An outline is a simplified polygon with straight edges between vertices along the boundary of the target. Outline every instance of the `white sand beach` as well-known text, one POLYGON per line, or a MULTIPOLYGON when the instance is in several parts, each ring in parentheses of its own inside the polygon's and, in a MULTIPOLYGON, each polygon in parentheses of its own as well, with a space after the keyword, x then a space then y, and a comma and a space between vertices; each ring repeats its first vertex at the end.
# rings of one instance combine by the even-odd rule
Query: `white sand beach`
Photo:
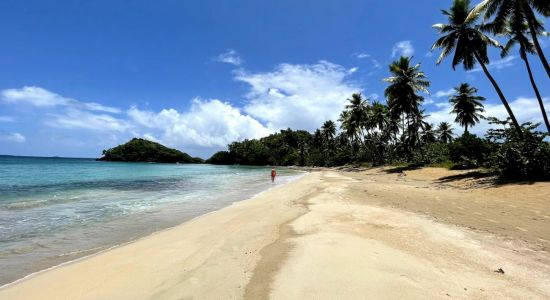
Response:
POLYGON ((550 207, 548 203, 549 183, 537 183, 533 185, 492 185, 468 176, 464 172, 439 169, 426 169, 401 173, 385 169, 375 169, 369 171, 350 173, 329 170, 313 172, 294 182, 268 190, 257 196, 125 245, 30 277, 0 289, 0 299, 426 299, 430 298, 487 299, 550 299, 550 207))

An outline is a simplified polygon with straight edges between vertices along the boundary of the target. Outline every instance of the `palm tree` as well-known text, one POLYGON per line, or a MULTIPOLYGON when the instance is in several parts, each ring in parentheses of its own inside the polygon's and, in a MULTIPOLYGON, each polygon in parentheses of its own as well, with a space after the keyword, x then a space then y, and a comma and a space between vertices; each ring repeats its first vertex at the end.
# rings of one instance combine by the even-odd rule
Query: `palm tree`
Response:
POLYGON ((532 86, 539 104, 547 130, 550 134, 550 123, 547 116, 543 101, 533 76, 527 54, 535 54, 535 47, 525 34, 527 27, 520 17, 516 18, 514 14, 506 26, 505 32, 510 38, 506 45, 503 48, 501 55, 503 57, 507 56, 510 50, 517 44, 519 45, 520 58, 524 61, 529 77, 532 86))
POLYGON ((533 43, 533 45, 550 79, 550 66, 543 52, 537 37, 544 29, 542 24, 537 20, 536 15, 533 9, 546 16, 550 16, 550 5, 548 0, 484 0, 471 11, 469 18, 476 19, 481 12, 485 12, 484 17, 487 21, 493 14, 495 17, 491 25, 484 27, 494 34, 504 33, 508 20, 513 19, 521 24, 527 24, 533 43))
POLYGON ((322 125, 321 130, 323 137, 326 141, 330 141, 333 140, 336 133, 336 126, 334 122, 330 120, 328 120, 322 125))
POLYGON ((437 132, 439 136, 439 141, 446 144, 447 143, 452 142, 454 134, 453 133, 453 129, 451 125, 447 122, 442 122, 438 125, 437 132))
POLYGON ((432 49, 441 48, 442 52, 437 61, 438 66, 442 60, 454 51, 452 66, 454 70, 461 63, 466 70, 470 70, 474 68, 476 61, 480 64, 485 74, 492 84, 512 121, 519 136, 523 139, 523 133, 519 124, 508 102, 497 83, 489 72, 486 66, 489 62, 487 51, 487 46, 499 46, 498 42, 490 38, 481 31, 480 26, 475 24, 479 14, 470 14, 470 0, 454 0, 452 5, 449 11, 445 10, 441 11, 448 17, 449 24, 438 24, 432 25, 443 35, 433 44, 432 49))
POLYGON ((436 141, 436 133, 433 128, 433 125, 428 123, 427 122, 424 126, 421 138, 421 141, 425 144, 427 144, 432 143, 436 141))
POLYGON ((465 133, 468 133, 468 126, 473 126, 477 123, 479 123, 479 119, 484 117, 480 114, 485 111, 481 102, 485 100, 485 98, 481 96, 477 96, 477 88, 471 86, 467 83, 462 83, 461 85, 455 88, 455 95, 451 96, 449 101, 453 106, 452 112, 457 115, 455 121, 465 128, 465 133))
POLYGON ((391 121, 390 122, 388 107, 385 105, 377 101, 374 101, 371 106, 370 111, 368 118, 369 128, 376 128, 383 132, 387 131, 391 121))
POLYGON ((363 130, 366 129, 366 125, 369 111, 370 107, 368 103, 368 99, 364 99, 360 93, 356 93, 352 95, 351 99, 348 99, 349 103, 346 107, 348 120, 347 121, 350 132, 358 140, 364 136, 363 130))
POLYGON ((402 130, 403 134, 401 135, 402 145, 409 159, 413 149, 419 146, 418 140, 418 132, 419 128, 415 121, 420 111, 419 107, 424 98, 417 94, 420 92, 429 93, 428 88, 430 84, 425 75, 420 69, 420 63, 411 67, 411 58, 402 56, 398 59, 390 64, 389 69, 392 76, 383 79, 389 84, 384 92, 387 99, 389 114, 392 123, 396 124, 399 119, 402 118, 402 130))
POLYGON ((423 98, 416 94, 419 92, 429 93, 428 88, 430 84, 425 75, 424 72, 420 71, 420 64, 417 64, 411 67, 411 58, 402 56, 398 59, 390 64, 389 69, 392 76, 383 79, 390 84, 385 90, 385 94, 390 112, 393 118, 399 118, 400 115, 407 115, 407 117, 412 114, 418 112, 418 107, 423 98))

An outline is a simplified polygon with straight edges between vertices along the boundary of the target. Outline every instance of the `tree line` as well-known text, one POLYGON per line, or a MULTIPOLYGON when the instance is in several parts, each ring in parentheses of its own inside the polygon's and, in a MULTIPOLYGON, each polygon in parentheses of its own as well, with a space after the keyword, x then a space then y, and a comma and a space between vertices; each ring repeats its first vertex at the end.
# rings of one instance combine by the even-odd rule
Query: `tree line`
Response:
POLYGON ((486 0, 471 8, 469 0, 454 0, 450 9, 441 11, 449 22, 434 25, 440 36, 433 45, 432 50, 441 49, 441 53, 437 61, 438 66, 446 57, 452 57, 452 68, 462 65, 465 70, 472 70, 478 63, 492 85, 508 114, 508 118, 502 121, 484 114, 483 98, 476 88, 467 83, 458 84, 449 98, 456 123, 464 129, 462 135, 450 123, 430 124, 422 104, 430 86, 430 82, 418 63, 413 63, 411 57, 402 56, 389 65, 389 77, 383 79, 387 84, 384 93, 386 102, 372 101, 358 93, 351 95, 338 119, 339 125, 330 119, 312 134, 306 131, 288 129, 257 140, 246 140, 230 144, 227 151, 216 152, 207 162, 218 164, 333 166, 349 164, 368 164, 374 166, 389 164, 442 165, 459 168, 486 167, 507 178, 534 179, 550 179, 550 144, 544 140, 550 134, 550 124, 528 58, 537 55, 550 80, 550 68, 537 38, 546 34, 542 22, 537 16, 550 17, 550 3, 546 0, 486 0), (487 67, 489 63, 488 47, 499 47, 502 57, 508 56, 516 46, 525 65, 528 77, 541 110, 546 132, 537 131, 539 124, 519 123, 501 88, 487 67), (468 131, 482 119, 486 119, 498 129, 489 129, 483 137, 477 137, 468 131), (503 46, 493 37, 505 38, 507 42, 503 46))

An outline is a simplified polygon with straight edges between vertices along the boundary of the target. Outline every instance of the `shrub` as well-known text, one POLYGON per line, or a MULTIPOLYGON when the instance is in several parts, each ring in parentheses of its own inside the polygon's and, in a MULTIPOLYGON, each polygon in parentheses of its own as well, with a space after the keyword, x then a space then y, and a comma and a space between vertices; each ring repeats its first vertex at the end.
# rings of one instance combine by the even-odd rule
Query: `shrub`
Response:
POLYGON ((452 162, 453 162, 464 168, 473 168, 485 165, 488 160, 490 155, 491 147, 489 142, 480 138, 475 135, 465 132, 462 136, 454 140, 449 146, 449 156, 452 162))
POLYGON ((501 178, 510 179, 533 180, 539 180, 550 179, 550 144, 544 141, 548 134, 536 131, 539 124, 526 123, 522 125, 523 135, 523 139, 518 136, 514 129, 509 126, 509 121, 502 121, 492 118, 489 123, 503 125, 504 129, 497 129, 489 130, 487 135, 488 139, 493 140, 496 144, 494 153, 491 160, 491 165, 499 174, 501 178))

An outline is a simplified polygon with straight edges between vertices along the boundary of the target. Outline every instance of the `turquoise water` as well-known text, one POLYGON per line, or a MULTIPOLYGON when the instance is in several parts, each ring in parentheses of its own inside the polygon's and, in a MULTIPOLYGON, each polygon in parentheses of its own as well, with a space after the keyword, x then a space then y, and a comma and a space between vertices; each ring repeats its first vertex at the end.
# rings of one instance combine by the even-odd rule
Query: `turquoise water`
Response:
POLYGON ((285 169, 278 170, 279 177, 273 185, 270 179, 270 168, 262 167, 228 166, 98 162, 92 159, 46 158, 0 156, 0 285, 8 283, 34 272, 129 241, 151 233, 180 223, 193 217, 227 206, 234 202, 248 198, 274 185, 283 183, 295 178, 301 173, 285 169))

